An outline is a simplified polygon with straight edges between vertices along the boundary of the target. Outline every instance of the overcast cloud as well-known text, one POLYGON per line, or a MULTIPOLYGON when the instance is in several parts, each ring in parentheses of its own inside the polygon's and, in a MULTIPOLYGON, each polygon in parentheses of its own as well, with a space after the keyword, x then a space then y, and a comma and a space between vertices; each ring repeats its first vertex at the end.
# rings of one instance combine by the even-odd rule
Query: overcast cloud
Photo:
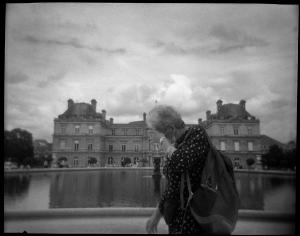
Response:
POLYGON ((32 132, 35 139, 42 138, 52 142, 53 126, 53 119, 66 110, 69 97, 76 102, 88 102, 94 98, 98 101, 97 106, 98 113, 105 108, 108 118, 113 117, 115 123, 124 123, 142 119, 142 113, 147 112, 153 107, 156 101, 161 104, 169 104, 178 108, 187 123, 196 123, 199 118, 205 119, 206 109, 216 113, 216 101, 221 98, 224 103, 236 103, 245 98, 247 111, 260 119, 261 134, 266 134, 282 142, 287 142, 296 138, 298 43, 298 6, 289 5, 253 4, 121 4, 99 3, 28 3, 26 4, 7 4, 5 54, 5 129, 22 128, 32 132))

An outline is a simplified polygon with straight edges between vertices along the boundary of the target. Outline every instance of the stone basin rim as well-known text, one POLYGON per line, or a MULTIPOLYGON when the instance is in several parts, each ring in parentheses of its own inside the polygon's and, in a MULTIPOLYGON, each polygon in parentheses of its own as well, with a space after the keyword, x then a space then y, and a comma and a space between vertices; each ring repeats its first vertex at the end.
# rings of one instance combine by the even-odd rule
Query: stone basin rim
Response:
MULTIPOLYGON (((67 217, 71 218, 82 217, 141 217, 150 216, 153 212, 155 208, 150 207, 146 208, 123 207, 116 208, 112 208, 106 207, 108 208, 63 208, 57 209, 35 210, 30 210, 24 211, 16 210, 4 211, 4 219, 7 220, 34 218, 48 218, 67 217)), ((257 210, 250 210, 241 209, 239 212, 239 219, 255 220, 284 221, 293 221, 295 218, 295 214, 291 213, 257 210)))
MULTIPOLYGON (((87 171, 108 170, 124 170, 122 171, 131 170, 153 170, 153 167, 93 167, 89 168, 42 168, 24 169, 20 169, 4 170, 4 174, 22 173, 26 173, 49 172, 59 172, 68 171, 66 172, 73 171, 87 171)), ((239 173, 247 173, 268 174, 272 174, 291 175, 296 175, 296 171, 291 171, 271 170, 257 170, 239 169, 235 169, 234 172, 239 173)), ((162 166, 160 169, 162 170, 162 166)))

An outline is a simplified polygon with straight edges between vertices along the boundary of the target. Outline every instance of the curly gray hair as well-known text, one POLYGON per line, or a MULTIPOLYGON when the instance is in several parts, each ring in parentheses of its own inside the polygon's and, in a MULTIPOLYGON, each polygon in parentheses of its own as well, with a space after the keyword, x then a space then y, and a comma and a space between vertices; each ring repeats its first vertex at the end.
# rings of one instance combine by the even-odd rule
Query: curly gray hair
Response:
POLYGON ((160 132, 164 134, 168 127, 174 127, 178 129, 186 127, 185 126, 185 124, 181 117, 181 116, 172 106, 164 105, 158 105, 151 110, 148 115, 147 123, 149 127, 154 129, 159 132, 160 132))

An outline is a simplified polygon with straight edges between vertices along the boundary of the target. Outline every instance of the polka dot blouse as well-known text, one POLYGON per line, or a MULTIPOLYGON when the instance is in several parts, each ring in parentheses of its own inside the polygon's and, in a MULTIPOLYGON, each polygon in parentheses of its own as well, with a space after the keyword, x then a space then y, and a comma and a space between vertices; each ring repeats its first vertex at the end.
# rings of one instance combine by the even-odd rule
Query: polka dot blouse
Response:
MULTIPOLYGON (((203 168, 209 149, 209 144, 203 127, 198 126, 190 128, 176 141, 175 146, 177 149, 166 163, 163 169, 163 174, 165 175, 167 182, 167 186, 159 202, 159 209, 162 215, 164 214, 164 203, 169 200, 175 202, 176 208, 174 216, 169 225, 169 234, 186 233, 201 233, 203 231, 194 219, 189 209, 187 210, 184 221, 183 220, 184 211, 180 206, 180 196, 181 174, 186 172, 188 169, 193 192, 200 183, 203 168)), ((183 198, 184 198, 184 205, 186 205, 188 194, 187 184, 185 183, 183 198)))

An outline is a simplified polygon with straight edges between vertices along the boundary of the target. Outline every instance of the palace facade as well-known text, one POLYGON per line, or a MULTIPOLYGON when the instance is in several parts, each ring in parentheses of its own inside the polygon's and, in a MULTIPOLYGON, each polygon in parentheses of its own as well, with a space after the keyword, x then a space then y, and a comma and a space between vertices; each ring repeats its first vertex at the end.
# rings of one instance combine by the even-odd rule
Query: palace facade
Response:
POLYGON ((242 100, 237 104, 228 103, 224 105, 221 99, 216 102, 216 113, 212 114, 209 109, 206 113, 206 121, 200 121, 205 128, 212 141, 213 145, 219 150, 220 150, 230 157, 235 168, 247 168, 247 159, 254 159, 257 168, 261 168, 260 162, 261 160, 261 146, 260 123, 259 119, 247 112, 246 107, 246 101, 242 100))
POLYGON ((54 162, 58 162, 64 166, 75 167, 102 166, 120 166, 122 161, 126 159, 130 160, 131 164, 141 166, 153 166, 153 155, 156 154, 160 136, 155 132, 147 128, 146 121, 146 113, 143 113, 143 120, 131 122, 126 124, 115 124, 112 118, 106 119, 106 110, 102 110, 101 113, 97 112, 97 102, 94 98, 90 104, 86 103, 75 103, 69 98, 67 110, 56 118, 54 120, 53 148, 52 150, 54 162))
MULTIPOLYGON (((69 98, 67 110, 56 118, 54 120, 54 124, 53 145, 52 152, 55 162, 71 167, 106 166, 121 166, 122 160, 127 159, 132 165, 139 166, 153 166, 153 158, 162 154, 158 149, 159 140, 161 136, 153 130, 147 128, 146 119, 146 113, 143 113, 143 119, 123 124, 113 122, 113 118, 107 119, 105 110, 97 113, 97 101, 93 98, 90 103, 75 103, 69 98)), ((261 152, 259 120, 247 112, 245 106, 246 102, 242 99, 239 104, 222 104, 222 100, 217 100, 217 112, 212 115, 210 110, 206 112, 207 117, 205 121, 199 119, 197 124, 187 124, 188 127, 196 125, 201 125, 205 127, 212 140, 213 145, 218 149, 226 153, 231 159, 236 168, 247 168, 246 159, 251 158, 259 164, 261 152)))

